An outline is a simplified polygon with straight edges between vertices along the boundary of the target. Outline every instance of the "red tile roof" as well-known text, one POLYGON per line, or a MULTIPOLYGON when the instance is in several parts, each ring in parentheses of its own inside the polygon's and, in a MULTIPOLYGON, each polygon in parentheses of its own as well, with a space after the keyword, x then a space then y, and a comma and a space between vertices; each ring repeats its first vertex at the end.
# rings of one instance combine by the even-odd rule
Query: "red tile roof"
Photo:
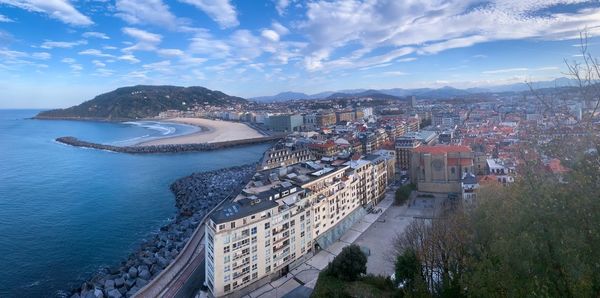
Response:
POLYGON ((471 148, 467 146, 440 145, 442 146, 421 146, 414 149, 414 152, 419 153, 441 154, 450 153, 463 153, 472 152, 471 148))

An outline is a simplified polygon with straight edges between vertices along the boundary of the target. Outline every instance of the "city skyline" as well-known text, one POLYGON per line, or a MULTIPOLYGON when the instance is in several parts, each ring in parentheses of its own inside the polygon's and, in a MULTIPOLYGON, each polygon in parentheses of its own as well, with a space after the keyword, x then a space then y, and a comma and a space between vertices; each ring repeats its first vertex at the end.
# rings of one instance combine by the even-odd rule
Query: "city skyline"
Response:
POLYGON ((310 93, 358 88, 408 88, 452 86, 460 88, 479 87, 561 77, 565 69, 563 59, 577 59, 579 32, 585 29, 590 34, 589 49, 598 53, 600 40, 592 36, 600 32, 600 6, 594 1, 493 1, 454 1, 442 5, 436 1, 401 3, 393 1, 270 1, 263 2, 187 0, 173 1, 105 0, 78 2, 67 1, 0 0, 0 73, 4 78, 0 86, 4 91, 0 99, 0 108, 47 108, 71 106, 121 86, 144 84, 202 86, 245 98, 291 91, 310 93))

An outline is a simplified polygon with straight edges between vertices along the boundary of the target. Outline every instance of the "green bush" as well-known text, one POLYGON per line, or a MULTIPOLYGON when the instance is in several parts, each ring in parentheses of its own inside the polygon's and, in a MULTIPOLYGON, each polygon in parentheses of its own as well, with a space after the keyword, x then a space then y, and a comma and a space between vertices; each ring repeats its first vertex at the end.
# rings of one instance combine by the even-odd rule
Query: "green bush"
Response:
POLYGON ((366 274, 366 270, 367 256, 362 251, 359 246, 353 244, 343 248, 342 252, 329 264, 325 272, 329 275, 335 276, 341 280, 350 281, 356 281, 361 274, 366 274))

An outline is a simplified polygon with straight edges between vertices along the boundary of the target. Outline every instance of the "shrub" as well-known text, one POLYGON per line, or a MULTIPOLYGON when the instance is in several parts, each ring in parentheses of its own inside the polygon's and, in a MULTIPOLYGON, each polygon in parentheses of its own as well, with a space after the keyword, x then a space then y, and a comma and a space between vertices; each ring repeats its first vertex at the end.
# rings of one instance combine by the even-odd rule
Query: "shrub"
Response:
POLYGON ((331 262, 326 270, 326 274, 333 276, 345 281, 356 281, 361 274, 366 274, 366 269, 367 257, 361 250, 359 246, 353 244, 343 248, 342 252, 331 262))

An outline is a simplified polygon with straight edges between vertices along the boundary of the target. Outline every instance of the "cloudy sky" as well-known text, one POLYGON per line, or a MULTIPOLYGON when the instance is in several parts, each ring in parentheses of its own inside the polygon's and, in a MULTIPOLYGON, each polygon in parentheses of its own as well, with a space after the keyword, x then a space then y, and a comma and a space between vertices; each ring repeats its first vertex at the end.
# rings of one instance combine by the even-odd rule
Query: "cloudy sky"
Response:
MULTIPOLYGON (((577 59, 579 32, 585 28, 592 36, 600 34, 600 1, 558 0, 506 0, 490 1, 468 0, 368 0, 362 1, 230 0, 0 0, 0 108, 46 108, 70 106, 121 86, 140 84, 198 85, 243 97, 269 95, 284 91, 315 92, 359 88, 469 87, 549 79, 562 76, 563 59, 577 59)), ((600 57, 600 39, 591 37, 589 49, 600 57)))

